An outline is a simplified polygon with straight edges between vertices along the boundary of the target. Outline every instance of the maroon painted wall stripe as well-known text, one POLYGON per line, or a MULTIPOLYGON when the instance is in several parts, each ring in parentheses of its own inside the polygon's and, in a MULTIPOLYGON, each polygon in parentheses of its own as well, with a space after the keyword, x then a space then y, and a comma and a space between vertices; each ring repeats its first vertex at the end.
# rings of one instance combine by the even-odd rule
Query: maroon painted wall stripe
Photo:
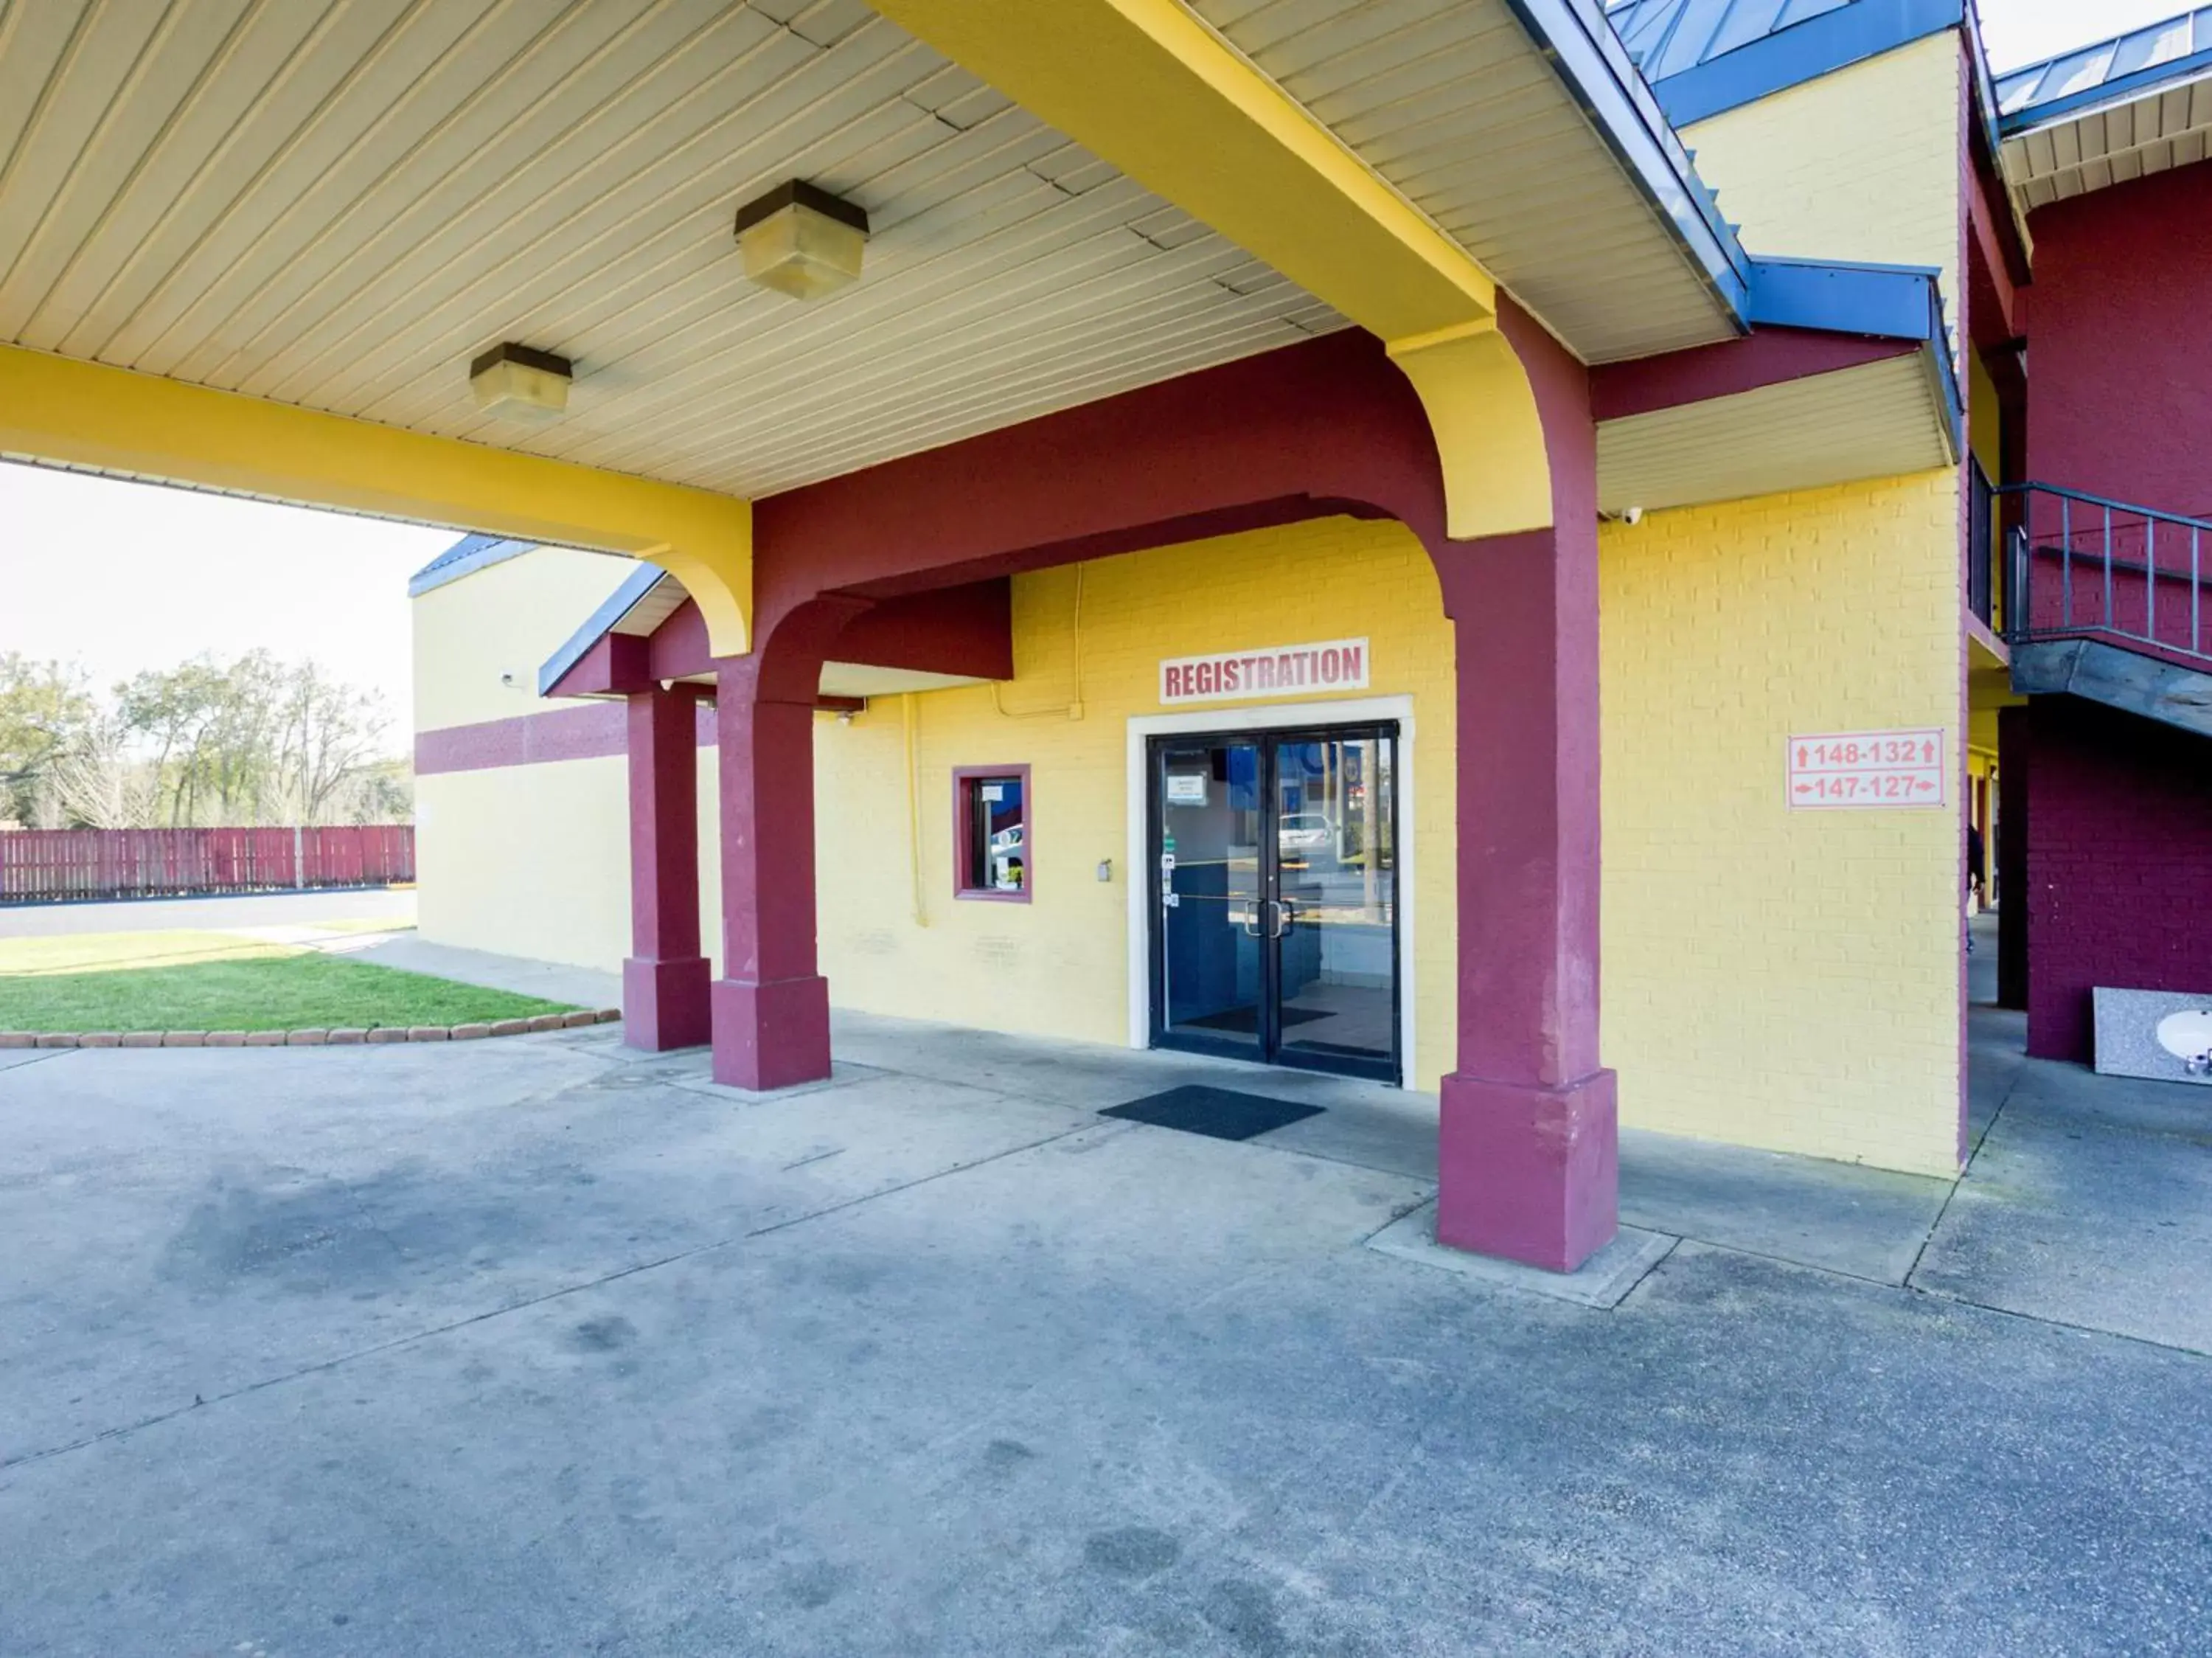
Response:
MULTIPOLYGON (((579 707, 555 709, 507 719, 424 731, 416 735, 415 770, 419 776, 624 755, 628 751, 626 705, 617 701, 579 707)), ((709 747, 715 741, 714 709, 703 703, 696 713, 697 745, 709 747)))
POLYGON ((1776 327, 1761 329, 1744 338, 1686 349, 1652 357, 1601 366, 1589 372, 1592 418, 1607 421, 1714 399, 1912 354, 1923 349, 1918 343, 1776 327))

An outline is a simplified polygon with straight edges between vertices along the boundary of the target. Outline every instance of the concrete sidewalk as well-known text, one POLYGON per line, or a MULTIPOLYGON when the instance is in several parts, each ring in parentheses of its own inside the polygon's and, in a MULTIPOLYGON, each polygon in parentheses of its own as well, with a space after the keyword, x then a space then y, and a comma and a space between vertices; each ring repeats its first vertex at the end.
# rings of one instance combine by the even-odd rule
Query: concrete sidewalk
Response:
POLYGON ((2179 1653, 2201 1650, 2212 1533, 2205 1293, 2179 1267, 2201 1250, 2212 1154, 2176 1088, 2120 1098, 2084 1071, 2014 1063, 1972 1170, 1959 1188, 1633 1138, 1624 1208, 1681 1241, 1607 1312, 1368 1248, 1431 1194, 1420 1097, 1199 1060, 845 1018, 831 1082, 765 1098, 716 1088, 700 1055, 629 1055, 610 1027, 441 1049, 55 1053, 0 1072, 0 1536, 9 1652, 517 1653, 2179 1653), (1097 1107, 1186 1079, 1312 1099, 1326 1113, 1243 1145, 1098 1119, 1097 1107))
MULTIPOLYGON (((833 1014, 835 1053, 842 1063, 1015 1093, 1042 1091, 1106 1103, 1197 1080, 1324 1106, 1329 1110, 1267 1137, 1270 1144, 1435 1184, 1437 1103, 1433 1096, 1304 1072, 1048 1039, 1005 1037, 961 1027, 883 1018, 840 1010, 833 1014)), ((1627 1130, 1621 1137, 1622 1222, 1633 1229, 1705 1242, 1889 1283, 1904 1283, 1950 1193, 1952 1183, 1627 1130)), ((592 1008, 619 1003, 620 975, 459 948, 408 936, 366 942, 355 959, 592 1008)), ((696 1051, 656 1061, 661 1075, 708 1082, 708 1058, 696 1051)), ((1501 1281, 1540 1290, 1548 1276, 1506 1273, 1501 1281)), ((1987 1088, 1976 1132, 1993 1111, 1996 1094, 1987 1088)), ((2003 1067, 2001 1053, 1984 1058, 1992 1081, 2003 1067)))
POLYGON ((618 1007, 622 1000, 621 974, 499 954, 431 942, 413 933, 335 942, 330 948, 345 953, 350 960, 592 1009, 618 1007))

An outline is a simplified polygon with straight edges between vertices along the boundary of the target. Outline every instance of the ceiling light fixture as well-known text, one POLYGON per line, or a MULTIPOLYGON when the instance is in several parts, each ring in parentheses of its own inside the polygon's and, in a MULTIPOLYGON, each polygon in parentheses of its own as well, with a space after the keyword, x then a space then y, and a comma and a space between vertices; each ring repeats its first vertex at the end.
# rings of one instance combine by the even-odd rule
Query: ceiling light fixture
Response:
POLYGON ((544 421, 565 413, 574 365, 567 357, 513 342, 505 342, 479 355, 470 366, 470 381, 477 409, 497 418, 544 421))
POLYGON ((734 229, 748 279, 795 298, 813 300, 844 286, 860 277, 869 222, 865 210, 812 185, 793 180, 738 209, 734 229))

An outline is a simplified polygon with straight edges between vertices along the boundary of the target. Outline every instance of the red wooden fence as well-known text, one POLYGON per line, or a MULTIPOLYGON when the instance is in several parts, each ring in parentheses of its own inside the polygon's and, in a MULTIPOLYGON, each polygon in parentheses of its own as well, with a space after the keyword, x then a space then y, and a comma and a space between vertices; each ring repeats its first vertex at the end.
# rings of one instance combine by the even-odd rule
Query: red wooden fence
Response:
POLYGON ((20 831, 0 832, 0 904, 378 885, 415 879, 414 832, 412 826, 360 826, 342 827, 20 831))

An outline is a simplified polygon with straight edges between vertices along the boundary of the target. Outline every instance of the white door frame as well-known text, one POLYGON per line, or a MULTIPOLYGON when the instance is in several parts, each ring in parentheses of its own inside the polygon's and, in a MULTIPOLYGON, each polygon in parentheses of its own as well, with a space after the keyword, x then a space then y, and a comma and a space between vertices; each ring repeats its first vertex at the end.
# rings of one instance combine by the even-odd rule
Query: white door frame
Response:
POLYGON ((1195 733, 1257 731, 1306 727, 1394 722, 1397 724, 1395 900, 1397 916, 1401 1086, 1411 1089, 1419 1073, 1415 1058, 1415 869, 1414 716, 1412 696, 1400 695, 1293 704, 1226 704, 1201 711, 1130 717, 1127 722, 1127 786, 1129 1046, 1140 1049, 1150 1047, 1152 927, 1147 741, 1155 736, 1195 733))

